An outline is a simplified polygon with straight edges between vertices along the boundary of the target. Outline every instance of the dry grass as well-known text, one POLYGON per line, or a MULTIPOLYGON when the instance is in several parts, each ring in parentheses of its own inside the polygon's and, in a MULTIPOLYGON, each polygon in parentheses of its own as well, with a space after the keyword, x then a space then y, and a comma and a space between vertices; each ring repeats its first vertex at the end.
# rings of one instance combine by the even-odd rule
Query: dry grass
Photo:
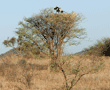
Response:
MULTIPOLYGON (((63 86, 65 81, 64 77, 61 71, 57 72, 58 73, 50 72, 49 64, 51 59, 46 58, 46 57, 41 60, 41 59, 30 58, 28 59, 24 58, 22 55, 18 57, 13 55, 11 57, 7 57, 4 59, 0 59, 0 90, 64 90, 66 89, 60 87, 63 86)), ((61 62, 64 58, 66 61, 66 63, 62 66, 66 72, 67 73, 67 77, 69 78, 75 77, 75 75, 70 68, 75 67, 75 66, 78 61, 81 61, 81 65, 86 67, 82 69, 84 70, 88 70, 93 67, 91 63, 91 61, 95 60, 95 61, 99 62, 100 59, 104 61, 104 66, 102 70, 100 70, 96 73, 91 72, 91 73, 88 74, 83 76, 80 80, 71 90, 110 90, 110 85, 109 81, 110 76, 109 75, 110 59, 109 57, 105 57, 87 56, 82 55, 78 56, 73 55, 69 56, 61 57, 61 62), (65 64, 69 63, 69 66, 65 64), (84 58, 81 58, 82 57, 84 58)), ((81 73, 85 72, 86 71, 82 71, 81 73)), ((70 79, 69 84, 70 86, 70 83, 71 79, 70 79)))

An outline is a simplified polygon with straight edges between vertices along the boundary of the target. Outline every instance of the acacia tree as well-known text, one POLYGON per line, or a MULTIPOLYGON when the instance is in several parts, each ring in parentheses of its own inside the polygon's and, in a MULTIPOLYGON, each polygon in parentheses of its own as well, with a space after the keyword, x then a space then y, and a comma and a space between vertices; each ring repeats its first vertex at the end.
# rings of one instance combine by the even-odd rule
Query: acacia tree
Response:
MULTIPOLYGON (((19 36, 17 40, 18 44, 18 45, 22 46, 23 50, 23 51, 27 50, 33 53, 37 52, 35 51, 40 51, 42 52, 46 50, 49 50, 50 56, 51 54, 51 59, 54 61, 59 60, 61 55, 62 45, 66 45, 64 44, 70 41, 68 40, 75 38, 84 39, 85 37, 84 38, 80 38, 80 36, 85 34, 84 29, 80 29, 76 28, 76 27, 78 23, 75 22, 77 22, 81 19, 80 16, 74 14, 74 12, 65 14, 59 13, 60 14, 53 13, 53 12, 50 8, 49 10, 45 9, 40 13, 42 14, 38 16, 38 15, 35 16, 27 19, 26 17, 24 20, 29 23, 24 24, 23 22, 19 22, 19 26, 20 24, 24 27, 23 28, 19 28, 19 31, 15 31, 19 36), (31 31, 31 34, 27 32, 30 31, 31 31), (78 33, 79 33, 79 35, 75 35, 78 33), (66 39, 66 41, 63 40, 66 39)), ((5 45, 11 43, 14 45, 16 38, 14 37, 9 41, 6 40, 3 42, 5 45)), ((80 42, 77 43, 73 42, 69 45, 78 45, 80 42)))

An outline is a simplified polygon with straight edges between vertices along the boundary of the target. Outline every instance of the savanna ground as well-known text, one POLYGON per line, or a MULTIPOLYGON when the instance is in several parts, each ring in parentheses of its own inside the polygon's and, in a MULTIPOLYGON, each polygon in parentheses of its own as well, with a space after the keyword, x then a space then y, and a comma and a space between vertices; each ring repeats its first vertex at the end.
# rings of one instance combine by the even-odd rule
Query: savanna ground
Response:
MULTIPOLYGON (((21 55, 18 57, 14 55, 11 55, 11 57, 8 57, 0 59, 0 90, 66 90, 62 87, 65 83, 65 80, 62 72, 61 71, 54 73, 56 72, 50 72, 49 64, 51 59, 47 56, 40 58, 39 57, 35 59, 35 57, 34 56, 28 59, 24 57, 21 55)), ((71 67, 75 67, 78 61, 81 61, 80 65, 86 67, 79 73, 81 74, 85 72, 85 70, 89 70, 92 66, 91 61, 95 60, 93 61, 99 62, 99 60, 105 61, 104 62, 104 64, 103 69, 100 70, 96 73, 91 72, 91 73, 84 75, 71 90, 110 90, 110 75, 110 69, 109 71, 110 63, 110 57, 106 57, 104 56, 100 57, 91 55, 93 56, 86 55, 88 56, 82 55, 78 56, 74 55, 69 55, 71 56, 63 56, 61 57, 61 61, 65 59, 66 61, 66 63, 62 66, 67 73, 66 72, 67 77, 69 80, 68 82, 70 86, 71 77, 72 78, 76 77, 74 76, 76 75, 71 73, 73 73, 71 69, 71 67), (69 65, 65 65, 68 64, 69 62, 69 65)))

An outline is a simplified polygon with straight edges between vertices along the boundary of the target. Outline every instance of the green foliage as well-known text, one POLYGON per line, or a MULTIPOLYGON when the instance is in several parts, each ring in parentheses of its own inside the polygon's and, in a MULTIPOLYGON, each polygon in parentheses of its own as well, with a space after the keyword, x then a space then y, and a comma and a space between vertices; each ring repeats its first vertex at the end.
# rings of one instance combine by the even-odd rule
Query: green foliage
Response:
POLYGON ((89 47, 88 49, 86 48, 83 50, 84 54, 92 55, 101 56, 110 56, 109 51, 110 53, 110 48, 109 50, 110 44, 110 38, 105 38, 100 41, 98 40, 97 39, 98 43, 93 46, 89 47))
MULTIPOLYGON (((16 48, 22 47, 22 51, 32 52, 35 56, 37 53, 38 52, 47 52, 48 49, 50 51, 50 55, 54 55, 55 56, 60 57, 62 51, 63 54, 63 47, 61 47, 63 43, 63 45, 68 42, 69 39, 76 38, 83 39, 85 38, 80 38, 78 37, 85 34, 84 29, 79 29, 77 28, 75 29, 76 22, 80 20, 80 15, 79 17, 74 14, 73 15, 68 13, 66 14, 54 14, 52 9, 44 9, 41 13, 40 15, 35 15, 32 17, 28 18, 24 18, 24 20, 28 23, 24 23, 20 21, 18 25, 20 25, 23 27, 19 28, 15 28, 19 30, 14 32, 19 36, 17 40, 17 42, 19 46, 16 48), (76 33, 80 33, 80 35, 76 35, 76 33), (56 50, 57 51, 57 55, 55 55, 56 50), (62 40, 66 39, 66 41, 65 42, 62 40), (74 29, 70 29, 73 27, 74 27, 74 29), (46 26, 46 28, 43 27, 46 26)), ((15 40, 16 40, 14 36, 10 41, 6 40, 3 42, 6 46, 7 45, 11 46, 11 42, 14 47, 15 40)), ((73 43, 69 45, 78 45, 75 43, 73 43)), ((72 13, 74 13, 73 11, 72 13)))

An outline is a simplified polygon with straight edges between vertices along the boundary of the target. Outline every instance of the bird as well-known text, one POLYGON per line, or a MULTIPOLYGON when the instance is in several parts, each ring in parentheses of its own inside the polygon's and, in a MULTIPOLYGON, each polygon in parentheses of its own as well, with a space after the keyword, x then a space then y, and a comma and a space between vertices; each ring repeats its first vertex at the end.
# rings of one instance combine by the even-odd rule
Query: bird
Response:
POLYGON ((58 12, 64 13, 63 12, 65 11, 61 10, 62 9, 56 6, 54 9, 55 10, 58 12))

